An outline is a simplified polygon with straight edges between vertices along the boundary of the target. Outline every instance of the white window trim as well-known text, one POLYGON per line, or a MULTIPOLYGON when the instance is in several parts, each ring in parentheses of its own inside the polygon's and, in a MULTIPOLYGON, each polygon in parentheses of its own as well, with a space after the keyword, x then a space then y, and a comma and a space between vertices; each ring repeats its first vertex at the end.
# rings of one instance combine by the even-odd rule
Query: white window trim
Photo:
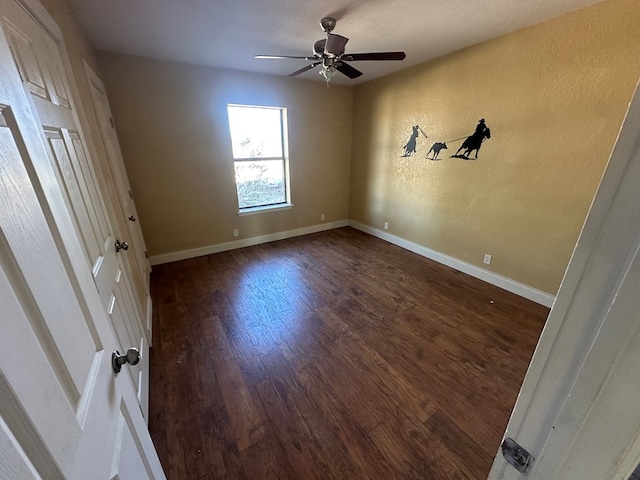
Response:
MULTIPOLYGON (((269 205, 264 205, 251 207, 239 208, 237 214, 241 216, 255 215, 256 214, 290 209, 294 206, 291 202, 290 165, 289 156, 288 123, 288 108, 286 107, 239 104, 230 103, 226 106, 257 108, 271 108, 281 110, 282 155, 284 171, 286 202, 269 205)), ((263 158, 234 158, 232 153, 233 162, 239 161, 262 160, 263 158)), ((275 158, 267 158, 263 159, 267 160, 275 158)), ((276 159, 280 160, 280 156, 276 159)))
POLYGON ((237 214, 240 216, 245 216, 281 210, 287 210, 292 208, 294 204, 288 203, 280 203, 278 204, 245 208, 238 210, 237 214))

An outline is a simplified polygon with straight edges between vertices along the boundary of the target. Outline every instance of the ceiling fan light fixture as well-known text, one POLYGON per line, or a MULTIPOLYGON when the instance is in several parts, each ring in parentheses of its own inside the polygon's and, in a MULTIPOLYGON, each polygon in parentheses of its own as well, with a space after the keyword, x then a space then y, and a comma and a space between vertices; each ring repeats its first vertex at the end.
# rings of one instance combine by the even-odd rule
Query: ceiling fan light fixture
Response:
POLYGON ((330 84, 331 79, 337 74, 337 70, 335 66, 331 65, 327 66, 324 66, 319 72, 319 74, 323 76, 328 85, 329 82, 330 84))

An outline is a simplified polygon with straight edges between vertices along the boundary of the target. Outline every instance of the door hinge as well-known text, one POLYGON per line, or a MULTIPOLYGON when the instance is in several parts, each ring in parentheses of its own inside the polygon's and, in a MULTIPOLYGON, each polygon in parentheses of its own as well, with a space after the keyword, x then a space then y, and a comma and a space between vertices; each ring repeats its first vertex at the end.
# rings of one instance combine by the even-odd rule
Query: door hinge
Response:
POLYGON ((110 122, 112 128, 115 128, 114 122, 112 117, 109 118, 110 122))
POLYGON ((531 454, 511 438, 505 438, 501 446, 503 456, 504 456, 508 463, 522 473, 528 473, 534 459, 531 454))
POLYGON ((144 252, 146 258, 148 259, 149 258, 148 255, 147 251, 144 252))
POLYGON ((133 195, 131 190, 128 191, 128 192, 131 199, 133 199, 133 195))

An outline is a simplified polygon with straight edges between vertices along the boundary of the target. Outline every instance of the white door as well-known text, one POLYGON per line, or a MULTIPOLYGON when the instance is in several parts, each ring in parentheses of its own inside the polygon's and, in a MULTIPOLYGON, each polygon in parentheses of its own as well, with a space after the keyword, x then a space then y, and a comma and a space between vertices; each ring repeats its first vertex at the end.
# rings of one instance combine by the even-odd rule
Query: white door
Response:
POLYGON ((42 44, 34 17, 44 21, 50 33, 57 29, 40 5, 30 1, 31 15, 11 0, 0 0, 0 235, 0 427, 0 478, 117 478, 124 479, 165 478, 142 416, 130 374, 113 374, 110 352, 131 346, 117 341, 112 325, 125 325, 126 300, 122 296, 122 276, 115 252, 110 252, 109 244, 116 241, 95 225, 101 222, 94 204, 86 203, 95 184, 88 181, 90 165, 80 158, 85 152, 80 131, 71 123, 65 123, 51 106, 36 106, 36 97, 60 109, 72 106, 57 54, 48 43, 42 44), (86 225, 94 229, 93 240, 86 225))
POLYGON ((640 95, 637 89, 619 137, 531 363, 505 434, 531 454, 533 460, 527 473, 522 473, 507 463, 500 452, 495 459, 489 479, 591 480, 628 479, 640 460, 640 266, 640 95))
POLYGON ((127 373, 137 391, 143 413, 146 418, 148 409, 148 356, 149 342, 143 327, 141 312, 137 310, 132 286, 127 275, 122 274, 129 250, 116 250, 116 242, 124 242, 125 238, 118 238, 111 222, 92 163, 89 158, 73 107, 73 102, 70 93, 73 84, 67 78, 62 58, 65 53, 61 51, 53 36, 40 25, 22 8, 15 2, 7 2, 2 29, 13 53, 14 60, 41 125, 47 151, 63 193, 65 201, 81 240, 87 266, 91 271, 104 308, 111 319, 121 345, 134 346, 140 350, 142 358, 138 365, 132 367, 127 373))
MULTIPOLYGON (((129 183, 105 87, 103 83, 85 62, 84 67, 85 73, 90 89, 93 107, 100 130, 99 134, 106 154, 108 164, 106 169, 110 172, 117 191, 117 202, 119 206, 119 212, 130 241, 130 258, 137 269, 135 273, 136 277, 136 282, 140 282, 140 301, 146 308, 146 304, 150 299, 150 275, 151 267, 148 258, 138 216, 129 183)), ((150 332, 150 315, 148 328, 150 332)))

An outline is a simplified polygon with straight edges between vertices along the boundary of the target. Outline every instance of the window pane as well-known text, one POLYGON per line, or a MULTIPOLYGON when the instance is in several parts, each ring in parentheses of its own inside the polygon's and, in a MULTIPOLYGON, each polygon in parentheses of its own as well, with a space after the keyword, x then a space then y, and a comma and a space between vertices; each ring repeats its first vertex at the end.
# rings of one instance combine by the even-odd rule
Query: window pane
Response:
POLYGON ((258 160, 256 161, 247 161, 235 162, 235 173, 238 195, 239 207, 244 208, 282 203, 286 201, 284 170, 283 160, 272 160, 262 161, 258 160))
POLYGON ((276 108, 234 106, 228 105, 229 120, 232 142, 233 158, 250 158, 283 157, 282 142, 281 110, 276 108))

